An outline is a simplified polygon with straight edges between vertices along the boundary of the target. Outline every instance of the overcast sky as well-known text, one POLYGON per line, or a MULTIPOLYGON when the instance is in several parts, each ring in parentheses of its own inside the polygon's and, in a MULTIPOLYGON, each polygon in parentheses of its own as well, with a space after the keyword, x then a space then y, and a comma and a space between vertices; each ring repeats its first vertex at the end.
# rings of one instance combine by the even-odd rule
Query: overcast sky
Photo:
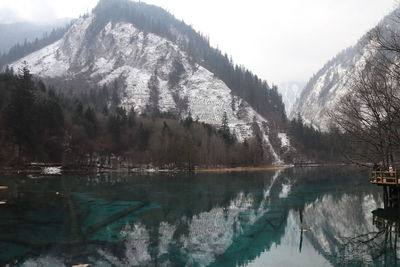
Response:
MULTIPOLYGON (((375 25, 389 12, 395 7, 396 0, 245 0, 146 0, 146 2, 162 6, 179 18, 192 25, 210 38, 212 44, 232 56, 236 63, 242 64, 270 83, 281 84, 293 81, 305 82, 331 58, 343 49, 353 44, 369 29, 375 25)), ((18 20, 27 20, 41 22, 56 18, 75 17, 92 9, 98 0, 0 0, 0 22, 12 22, 18 20)))

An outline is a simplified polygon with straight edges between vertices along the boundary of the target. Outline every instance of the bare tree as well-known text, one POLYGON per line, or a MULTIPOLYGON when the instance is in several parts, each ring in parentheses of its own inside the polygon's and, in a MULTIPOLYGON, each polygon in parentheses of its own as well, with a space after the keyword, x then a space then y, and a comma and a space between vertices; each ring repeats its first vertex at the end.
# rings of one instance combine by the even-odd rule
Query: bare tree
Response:
MULTIPOLYGON (((342 98, 336 107, 335 111, 330 114, 333 121, 349 136, 349 146, 352 150, 353 160, 364 162, 372 161, 375 162, 381 161, 386 166, 393 164, 400 150, 400 33, 392 30, 393 26, 389 27, 388 24, 383 23, 370 32, 367 39, 368 44, 360 65, 354 68, 356 70, 352 75, 350 82, 350 89, 347 95, 342 98)), ((393 21, 398 27, 400 24, 400 19, 398 23, 393 21)))

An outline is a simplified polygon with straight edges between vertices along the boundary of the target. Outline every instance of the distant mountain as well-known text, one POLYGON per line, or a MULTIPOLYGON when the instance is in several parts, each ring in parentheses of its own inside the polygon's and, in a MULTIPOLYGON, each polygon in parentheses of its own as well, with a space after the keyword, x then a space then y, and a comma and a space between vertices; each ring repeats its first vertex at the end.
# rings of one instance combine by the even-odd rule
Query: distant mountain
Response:
POLYGON ((203 122, 218 126, 226 112, 230 128, 241 141, 257 134, 262 138, 265 150, 269 152, 274 162, 281 162, 279 152, 283 143, 287 144, 287 136, 283 133, 279 134, 280 126, 285 119, 284 105, 276 87, 272 87, 244 68, 233 65, 227 55, 210 46, 208 40, 183 22, 177 20, 170 14, 161 8, 143 3, 124 0, 101 0, 92 13, 75 21, 63 37, 59 40, 11 64, 14 69, 18 68, 26 61, 33 74, 41 77, 49 83, 68 89, 112 87, 116 89, 121 99, 121 105, 127 109, 133 108, 140 113, 155 111, 176 113, 183 118, 190 116, 203 122), (282 142, 270 142, 274 139, 282 142))
POLYGON ((301 93, 305 85, 305 83, 303 82, 291 81, 286 83, 280 84, 278 88, 285 106, 286 114, 291 114, 293 107, 301 93))
MULTIPOLYGON (((293 108, 290 117, 294 118, 299 112, 305 122, 312 125, 321 130, 328 130, 330 123, 329 112, 334 110, 335 106, 338 102, 349 90, 349 82, 352 75, 358 70, 363 68, 363 63, 366 58, 370 56, 369 48, 373 45, 369 39, 367 33, 353 46, 344 50, 328 62, 310 79, 293 108)), ((395 26, 394 21, 396 21, 398 13, 400 9, 397 9, 385 17, 379 24, 384 26, 385 31, 390 32, 395 26)))
POLYGON ((8 52, 10 48, 18 43, 22 45, 26 41, 34 41, 36 38, 41 39, 46 33, 50 34, 52 30, 57 28, 66 26, 71 20, 66 18, 64 19, 60 19, 49 23, 43 24, 36 24, 28 22, 21 22, 6 24, 0 24, 0 36, 3 36, 0 39, 0 54, 8 52))

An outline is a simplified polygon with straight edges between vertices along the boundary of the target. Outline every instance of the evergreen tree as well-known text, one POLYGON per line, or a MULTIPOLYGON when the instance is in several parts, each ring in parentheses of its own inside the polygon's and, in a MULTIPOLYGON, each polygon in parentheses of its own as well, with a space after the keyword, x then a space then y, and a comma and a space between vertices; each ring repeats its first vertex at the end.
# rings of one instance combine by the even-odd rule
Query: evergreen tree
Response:
POLYGON ((220 130, 222 136, 227 144, 232 144, 233 142, 234 141, 232 136, 231 135, 228 122, 228 117, 226 112, 224 112, 222 118, 220 130))
POLYGON ((91 139, 95 138, 98 134, 99 128, 99 124, 95 113, 93 108, 89 107, 90 108, 87 108, 84 114, 84 120, 85 118, 84 125, 85 129, 88 136, 91 139))
POLYGON ((35 106, 36 112, 35 114, 36 116, 34 128, 36 133, 42 138, 45 138, 51 136, 62 136, 64 133, 64 114, 57 97, 47 96, 49 97, 43 97, 37 100, 35 106))
POLYGON ((12 91, 10 101, 5 111, 5 125, 9 131, 14 143, 18 148, 18 158, 21 158, 22 151, 32 147, 34 142, 35 135, 34 130, 35 98, 34 89, 34 84, 28 67, 26 65, 20 70, 17 80, 16 88, 12 91))
POLYGON ((227 113, 224 111, 222 118, 221 125, 221 132, 224 134, 229 134, 229 129, 228 120, 227 113))

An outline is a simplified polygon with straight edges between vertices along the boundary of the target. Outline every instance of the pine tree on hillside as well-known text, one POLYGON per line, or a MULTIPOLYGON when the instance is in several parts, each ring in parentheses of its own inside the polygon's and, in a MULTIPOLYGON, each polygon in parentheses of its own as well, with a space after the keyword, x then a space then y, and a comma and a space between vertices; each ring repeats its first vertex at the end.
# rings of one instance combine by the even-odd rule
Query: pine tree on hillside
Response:
POLYGON ((23 151, 33 146, 35 136, 33 128, 34 126, 34 109, 35 101, 34 84, 28 67, 26 65, 21 69, 19 71, 17 84, 11 94, 10 102, 9 103, 5 110, 5 125, 11 136, 15 145, 17 145, 18 151, 18 158, 20 158, 23 151))
POLYGON ((224 112, 222 118, 220 131, 223 137, 227 143, 231 143, 232 140, 230 139, 232 138, 230 132, 228 121, 228 117, 226 112, 224 112))

